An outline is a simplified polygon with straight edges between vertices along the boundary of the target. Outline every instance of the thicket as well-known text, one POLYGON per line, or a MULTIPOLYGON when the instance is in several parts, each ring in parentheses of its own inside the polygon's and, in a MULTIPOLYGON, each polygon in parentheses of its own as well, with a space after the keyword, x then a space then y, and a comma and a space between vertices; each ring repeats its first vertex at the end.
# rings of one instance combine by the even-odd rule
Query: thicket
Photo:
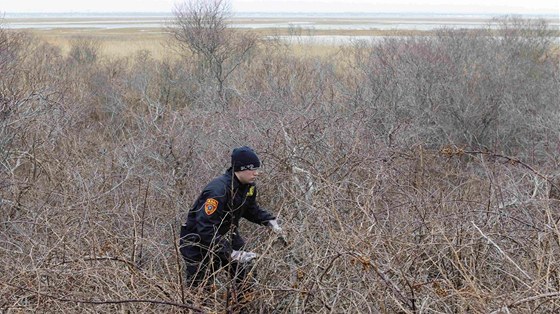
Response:
POLYGON ((77 39, 69 54, 22 33, 0 29, 0 312, 220 312, 226 310, 224 296, 229 284, 224 276, 215 294, 187 288, 182 284, 182 262, 177 250, 177 230, 204 183, 227 168, 231 148, 246 144, 255 147, 265 164, 260 183, 260 204, 278 215, 288 235, 289 246, 283 248, 269 231, 246 223, 241 227, 252 251, 258 252, 256 297, 249 306, 251 313, 551 313, 560 311, 560 219, 558 201, 551 199, 560 183, 554 180, 560 161, 560 82, 558 42, 544 22, 503 17, 500 27, 480 30, 440 30, 433 36, 356 43, 327 58, 291 54, 282 41, 262 41, 250 34, 215 33, 216 45, 211 50, 193 49, 179 26, 172 30, 184 57, 177 60, 157 60, 144 51, 128 58, 112 59, 99 53, 96 42, 77 39))

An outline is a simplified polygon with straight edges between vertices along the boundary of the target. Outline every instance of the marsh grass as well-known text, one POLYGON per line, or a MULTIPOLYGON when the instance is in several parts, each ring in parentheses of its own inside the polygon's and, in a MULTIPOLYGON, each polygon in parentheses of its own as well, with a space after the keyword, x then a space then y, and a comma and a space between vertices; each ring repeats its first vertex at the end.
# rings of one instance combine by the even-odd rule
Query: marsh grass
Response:
POLYGON ((110 58, 128 57, 134 55, 140 51, 145 50, 150 52, 154 58, 162 60, 169 57, 173 53, 165 46, 170 36, 162 29, 147 30, 131 28, 132 29, 113 29, 109 30, 89 29, 63 29, 41 30, 31 30, 30 33, 37 38, 60 48, 64 54, 68 53, 70 49, 72 41, 77 38, 81 38, 94 40, 100 44, 100 51, 106 56, 110 58))
MULTIPOLYGON (((110 58, 128 57, 132 56, 143 50, 149 51, 154 58, 159 60, 176 58, 177 54, 169 45, 170 36, 166 28, 152 28, 148 29, 136 28, 102 29, 90 28, 67 28, 63 29, 52 29, 44 30, 34 29, 28 31, 39 39, 61 48, 63 53, 67 53, 70 49, 72 40, 79 38, 93 39, 99 42, 101 53, 110 58)), ((335 43, 310 43, 298 42, 297 36, 402 36, 429 35, 430 32, 410 30, 298 30, 283 28, 263 28, 250 30, 262 38, 273 38, 277 36, 294 36, 295 40, 290 46, 290 51, 300 56, 314 56, 325 57, 337 53, 341 48, 335 43)))

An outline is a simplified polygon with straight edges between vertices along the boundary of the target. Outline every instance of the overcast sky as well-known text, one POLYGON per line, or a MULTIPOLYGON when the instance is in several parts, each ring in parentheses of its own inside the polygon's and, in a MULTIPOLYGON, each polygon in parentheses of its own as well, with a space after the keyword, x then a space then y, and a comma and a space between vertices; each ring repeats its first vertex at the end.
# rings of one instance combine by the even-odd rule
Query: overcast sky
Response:
MULTIPOLYGON (((306 0, 290 0, 286 1, 272 0, 231 0, 232 10, 242 12, 379 12, 424 12, 447 13, 487 13, 510 14, 549 14, 560 15, 560 0, 318 0, 314 1, 306 0)), ((143 12, 171 12, 177 0, 0 0, 0 12, 122 12, 126 11, 143 12)))

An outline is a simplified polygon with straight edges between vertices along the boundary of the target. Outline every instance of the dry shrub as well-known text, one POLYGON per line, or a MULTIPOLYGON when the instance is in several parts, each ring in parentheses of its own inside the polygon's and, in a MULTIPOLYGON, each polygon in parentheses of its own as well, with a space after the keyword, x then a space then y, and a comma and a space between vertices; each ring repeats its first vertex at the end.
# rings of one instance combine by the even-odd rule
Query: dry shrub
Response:
POLYGON ((556 183, 547 176, 558 171, 558 126, 533 139, 559 112, 548 100, 558 101, 558 91, 540 86, 519 86, 505 75, 530 76, 549 88, 557 85, 558 67, 550 66, 552 59, 510 53, 490 38, 449 31, 437 38, 383 43, 364 50, 356 48, 354 64, 342 64, 336 59, 295 58, 276 48, 257 53, 250 64, 240 64, 223 85, 230 92, 226 111, 222 101, 205 92, 193 62, 156 61, 146 53, 111 61, 102 56, 69 65, 70 59, 53 47, 25 39, 2 50, 1 60, 12 60, 2 79, 0 202, 0 309, 6 311, 83 312, 206 312, 227 310, 228 277, 221 275, 215 294, 183 286, 183 264, 176 247, 178 227, 203 184, 227 168, 232 147, 246 144, 256 147, 264 163, 260 186, 260 204, 278 215, 289 237, 285 247, 268 230, 244 222, 242 228, 251 249, 261 255, 256 262, 256 294, 248 306, 251 312, 452 313, 506 312, 515 313, 551 313, 560 310, 560 278, 558 260, 560 245, 558 203, 547 198, 556 183), (485 134, 486 145, 477 137, 465 137, 479 129, 477 116, 493 110, 491 99, 498 99, 499 110, 521 104, 541 117, 543 125, 511 125, 521 116, 500 114, 490 122, 507 121, 485 134), (495 65, 499 71, 486 71, 486 55, 525 64, 522 70, 495 65), (484 88, 483 81, 499 82, 501 87, 484 88), (523 92, 529 92, 524 99, 508 102, 523 92), (445 121, 446 113, 455 110, 458 114, 445 121), (519 155, 502 154, 502 149, 519 155))

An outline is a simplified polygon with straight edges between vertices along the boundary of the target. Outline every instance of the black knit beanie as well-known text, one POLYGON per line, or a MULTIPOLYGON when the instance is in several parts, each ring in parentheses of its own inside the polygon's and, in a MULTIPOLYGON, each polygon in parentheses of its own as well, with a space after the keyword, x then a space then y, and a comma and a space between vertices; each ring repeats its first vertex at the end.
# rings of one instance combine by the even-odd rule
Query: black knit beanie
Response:
POLYGON ((258 157, 254 151, 250 147, 246 146, 244 146, 237 148, 233 149, 231 156, 231 160, 232 166, 234 171, 240 171, 254 169, 260 167, 260 161, 258 157))

